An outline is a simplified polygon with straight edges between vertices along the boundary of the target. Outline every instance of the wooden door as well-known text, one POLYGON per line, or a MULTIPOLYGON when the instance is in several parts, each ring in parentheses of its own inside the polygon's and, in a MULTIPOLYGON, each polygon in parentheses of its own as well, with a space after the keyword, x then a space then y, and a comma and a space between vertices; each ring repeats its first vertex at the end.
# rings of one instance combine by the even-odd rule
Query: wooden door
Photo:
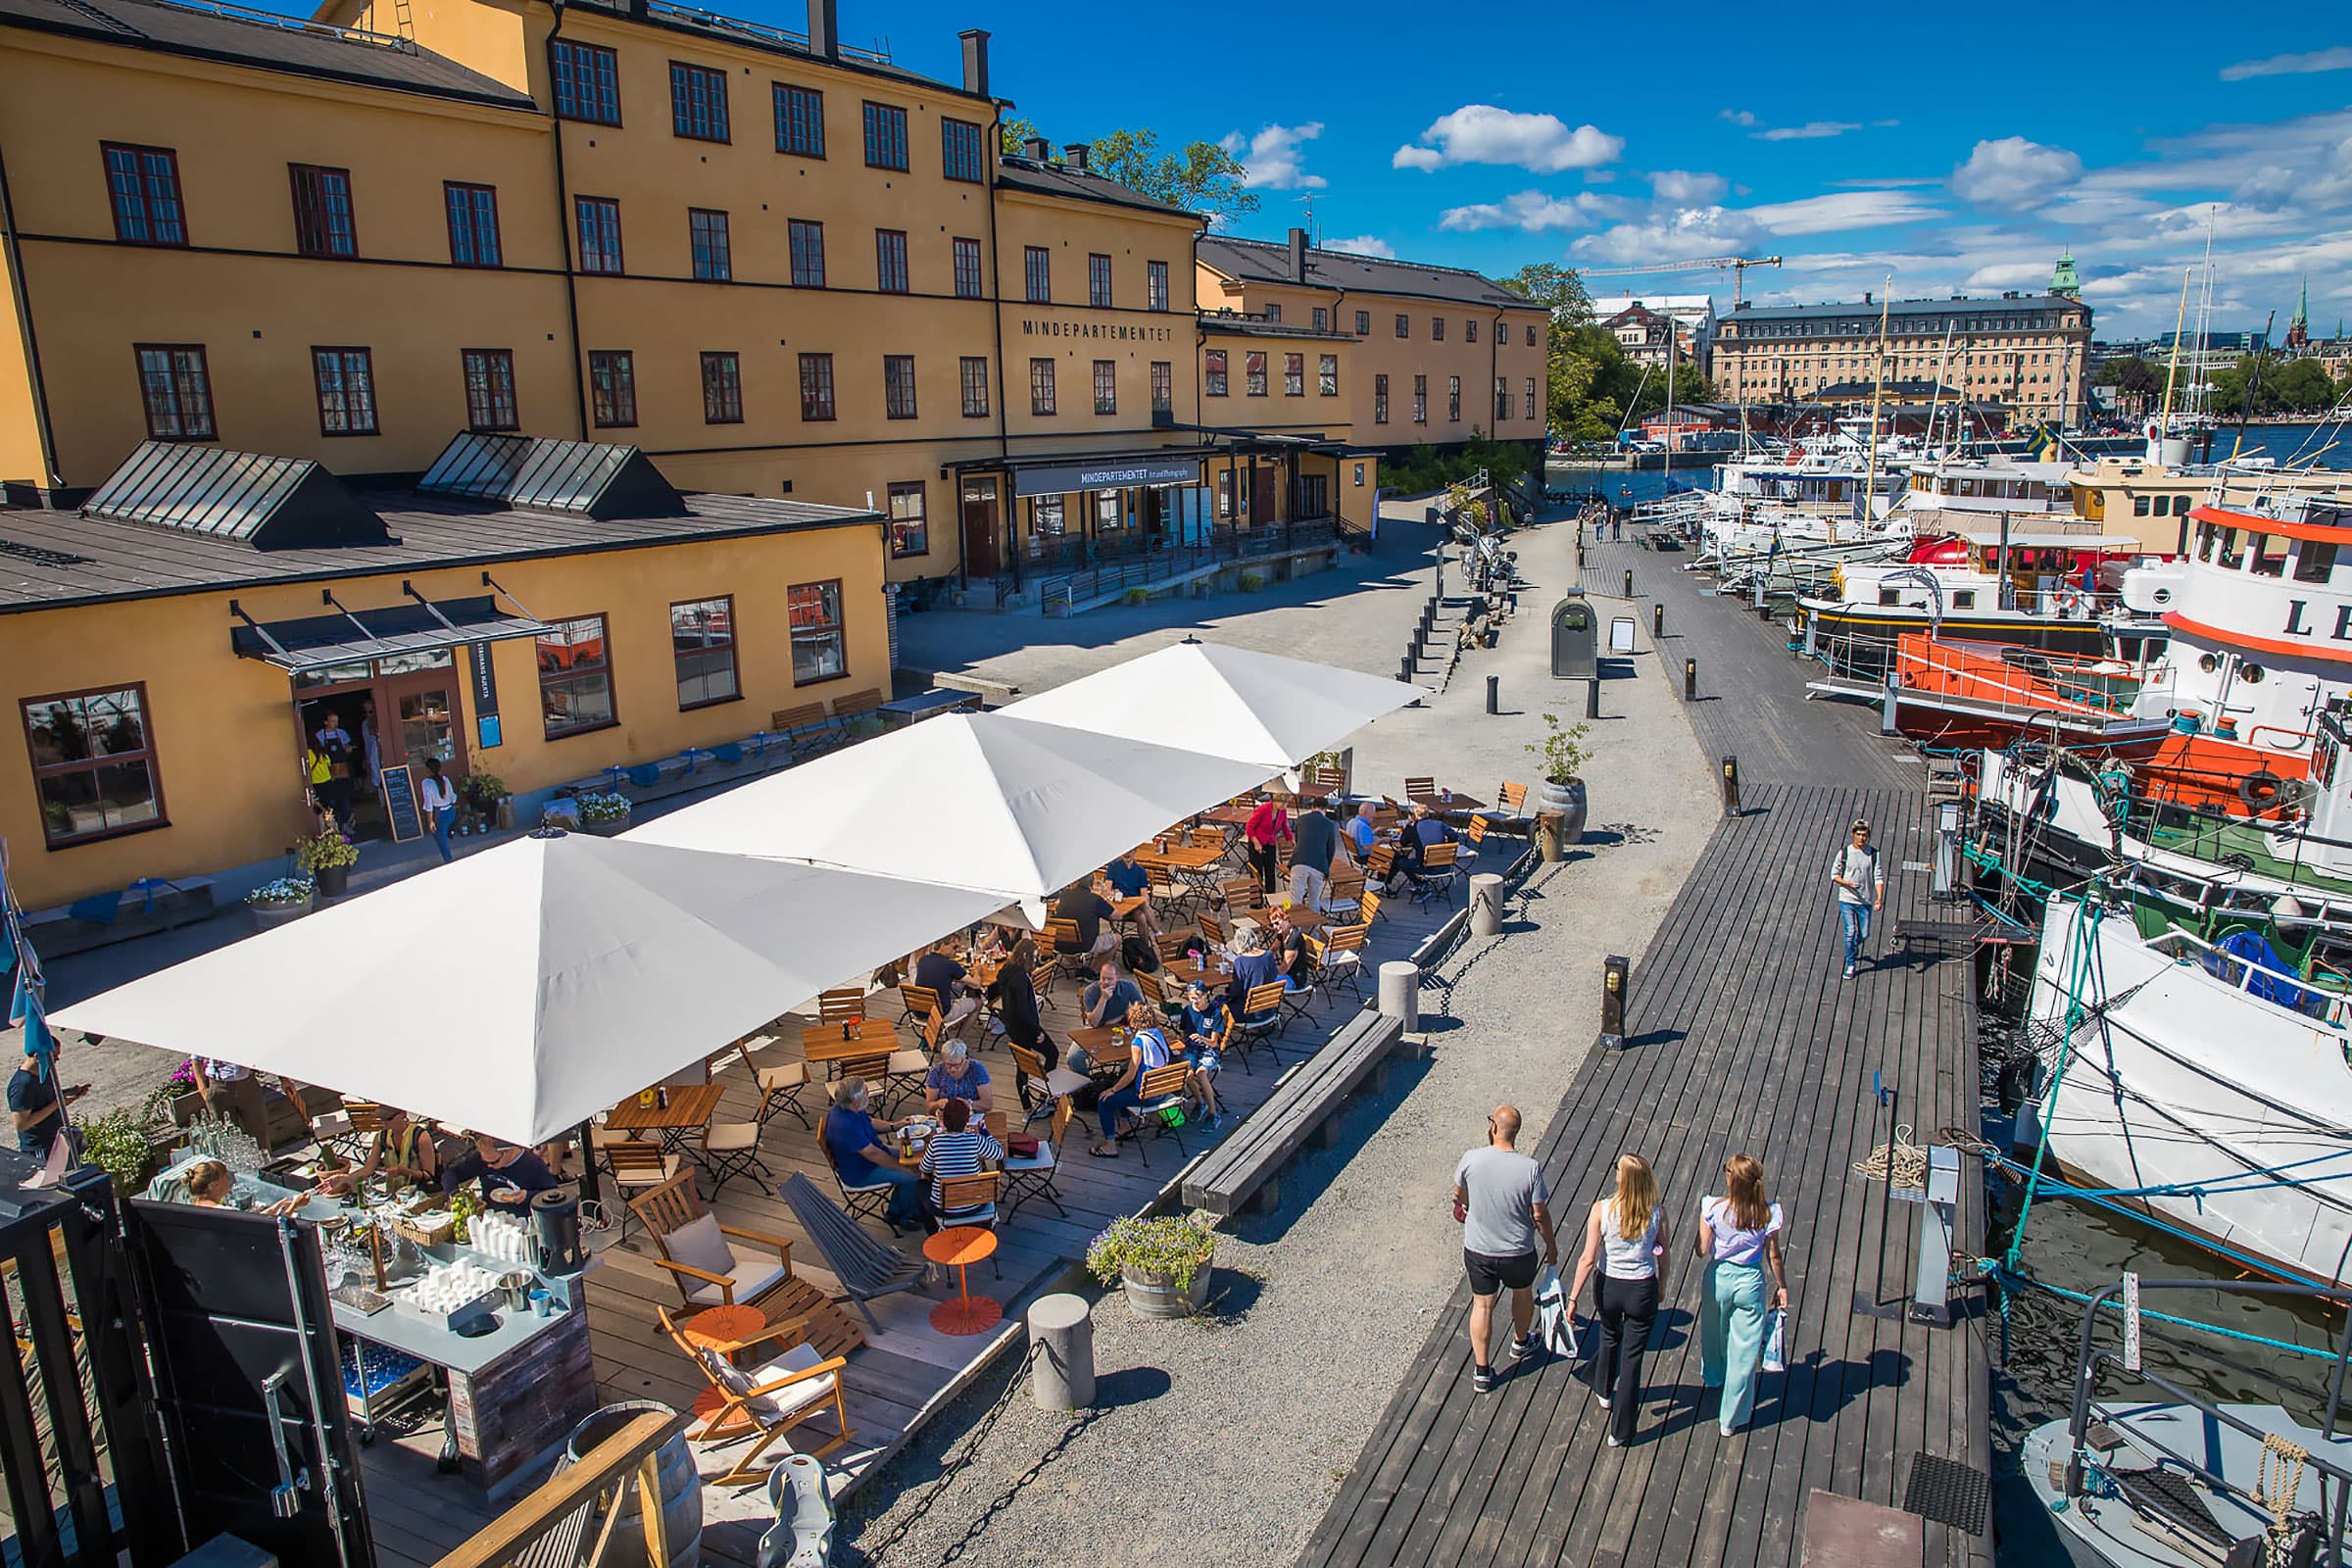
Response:
POLYGON ((1251 468, 1252 495, 1250 522, 1252 526, 1262 527, 1277 522, 1276 490, 1276 471, 1272 466, 1258 466, 1251 468))
POLYGON ((999 534, 1000 510, 998 481, 994 479, 974 479, 965 482, 962 489, 962 532, 964 571, 969 576, 995 576, 1001 568, 999 534))
POLYGON ((454 785, 467 773, 462 674, 455 666, 386 678, 379 682, 375 697, 381 767, 409 764, 414 778, 421 785, 427 756, 437 756, 443 760, 445 777, 454 785))

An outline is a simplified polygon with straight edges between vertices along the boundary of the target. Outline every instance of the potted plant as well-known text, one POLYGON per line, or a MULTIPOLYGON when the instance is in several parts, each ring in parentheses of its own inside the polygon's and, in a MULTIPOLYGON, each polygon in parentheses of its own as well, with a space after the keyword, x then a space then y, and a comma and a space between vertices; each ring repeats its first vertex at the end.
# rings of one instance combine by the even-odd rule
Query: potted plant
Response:
POLYGON ((167 1078, 152 1089, 142 1102, 139 1114, 142 1124, 152 1128, 167 1124, 184 1129, 203 1111, 202 1099, 196 1088, 194 1062, 184 1058, 167 1078))
POLYGON ((458 785, 458 796, 465 813, 487 826, 494 823, 501 828, 511 828, 513 824, 511 795, 501 778, 491 773, 477 770, 466 775, 458 785))
POLYGON ((1197 1313, 1205 1304, 1216 1240, 1204 1216, 1128 1216, 1115 1221, 1091 1242, 1086 1259, 1089 1269, 1102 1284, 1123 1283, 1130 1304, 1139 1315, 1155 1318, 1179 1318, 1197 1313))
POLYGON ((585 830, 597 836, 612 837, 625 830, 629 824, 632 805, 626 796, 608 792, 590 792, 577 797, 580 820, 585 830))
POLYGON ((1527 750, 1543 759, 1543 777, 1534 807, 1537 816, 1557 815, 1563 819, 1558 843, 1563 846, 1577 844, 1587 822, 1588 801, 1580 770, 1592 755, 1582 743, 1590 728, 1584 721, 1563 727, 1558 714, 1546 710, 1541 715, 1546 731, 1543 741, 1528 745, 1527 750))
POLYGON ((355 843, 338 829, 331 828, 324 832, 298 840, 295 849, 295 858, 298 868, 315 882, 318 895, 329 901, 345 895, 350 868, 357 862, 358 854, 355 843))
POLYGON ((316 887, 308 877, 290 876, 277 878, 254 889, 245 896, 245 902, 252 914, 257 930, 266 930, 305 915, 314 907, 316 887))
POLYGON ((100 1167, 112 1179, 118 1197, 135 1196, 143 1192, 155 1169, 153 1146, 145 1128, 130 1109, 116 1109, 94 1119, 75 1123, 84 1138, 84 1160, 100 1167))

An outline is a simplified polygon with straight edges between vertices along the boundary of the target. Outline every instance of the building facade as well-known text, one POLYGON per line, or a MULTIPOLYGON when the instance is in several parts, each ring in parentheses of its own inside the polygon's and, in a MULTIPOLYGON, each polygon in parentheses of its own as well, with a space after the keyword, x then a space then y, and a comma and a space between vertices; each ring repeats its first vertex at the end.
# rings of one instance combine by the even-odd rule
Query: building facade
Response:
POLYGON ((1677 367, 1691 364, 1691 349, 1677 318, 1636 302, 1596 322, 1617 341, 1627 361, 1662 372, 1670 359, 1677 367))
POLYGON ((2045 419, 2074 423, 2083 417, 2091 318, 2089 307, 2064 297, 2008 295, 1996 300, 1895 301, 1769 308, 1743 306, 1718 323, 1714 351, 1714 379, 1718 390, 1740 402, 1802 402, 1838 384, 1877 379, 1941 382, 1958 390, 1972 403, 1998 404, 2012 420, 2045 419), (1886 340, 1882 356, 1882 313, 1886 340))
POLYGON ((1711 294, 1658 295, 1599 297, 1590 300, 1592 321, 1603 323, 1624 311, 1637 307, 1670 318, 1680 325, 1683 350, 1703 374, 1710 372, 1712 344, 1718 318, 1711 294))
POLYGON ((1545 432, 1548 311, 1466 270, 1313 248, 1301 229, 1292 229, 1287 245, 1208 234, 1197 245, 1200 307, 1205 318, 1229 311, 1240 318, 1353 337, 1351 392, 1345 400, 1346 425, 1333 431, 1356 447, 1396 449, 1417 444, 1455 445, 1479 435, 1504 440, 1539 442, 1545 432))

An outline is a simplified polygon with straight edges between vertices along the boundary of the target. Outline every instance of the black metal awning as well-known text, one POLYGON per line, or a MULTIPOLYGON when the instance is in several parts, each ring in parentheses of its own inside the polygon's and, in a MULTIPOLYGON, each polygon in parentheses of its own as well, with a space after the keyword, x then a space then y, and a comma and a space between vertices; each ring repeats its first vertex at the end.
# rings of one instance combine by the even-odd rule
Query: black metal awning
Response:
POLYGON ((500 609, 495 596, 486 596, 352 611, 337 605, 335 613, 270 622, 255 622, 231 606, 245 623, 231 629, 232 648, 239 657, 256 659, 295 673, 330 666, 451 648, 462 644, 536 636, 550 629, 543 621, 500 609))

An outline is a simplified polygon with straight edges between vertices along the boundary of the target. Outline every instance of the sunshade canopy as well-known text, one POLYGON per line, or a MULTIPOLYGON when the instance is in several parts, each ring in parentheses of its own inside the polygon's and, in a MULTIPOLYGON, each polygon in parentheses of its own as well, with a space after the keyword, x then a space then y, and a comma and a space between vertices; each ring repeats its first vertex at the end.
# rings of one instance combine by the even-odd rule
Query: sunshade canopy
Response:
POLYGON ((982 890, 1033 905, 1182 818, 1263 783, 1273 767, 1000 714, 948 714, 876 738, 662 816, 623 836, 647 844, 793 859, 982 890))
POLYGON ((61 1010, 52 1024, 279 1073, 528 1145, 554 1137, 828 989, 989 913, 1003 901, 972 892, 816 867, 569 834, 525 837, 387 886, 61 1010))
POLYGON ((1334 746, 1368 722, 1427 695, 1422 688, 1392 679, 1273 655, 1188 640, 1019 701, 1001 711, 1004 716, 1159 743, 1255 763, 1266 773, 1286 770, 1334 746))

